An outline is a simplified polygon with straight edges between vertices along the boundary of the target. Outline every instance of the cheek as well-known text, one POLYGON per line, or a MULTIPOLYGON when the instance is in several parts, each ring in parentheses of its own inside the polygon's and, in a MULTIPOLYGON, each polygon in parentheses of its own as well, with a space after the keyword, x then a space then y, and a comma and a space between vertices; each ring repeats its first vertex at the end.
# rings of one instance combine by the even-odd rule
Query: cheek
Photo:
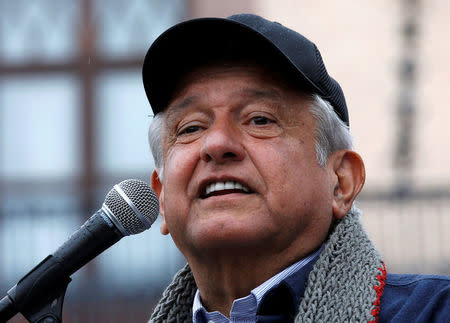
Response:
POLYGON ((265 150, 263 154, 264 158, 260 163, 260 168, 264 178, 265 183, 268 189, 267 194, 267 198, 270 208, 277 213, 289 213, 296 209, 299 211, 309 209, 316 201, 322 193, 320 188, 323 181, 323 171, 317 163, 314 149, 297 140, 296 142, 275 142, 270 144, 265 150))
POLYGON ((183 214, 183 211, 187 206, 188 187, 197 163, 197 160, 194 156, 193 152, 185 147, 182 147, 168 151, 165 157, 164 168, 164 176, 162 189, 164 193, 164 209, 165 215, 168 225, 181 214, 183 214))
POLYGON ((164 177, 166 186, 180 186, 187 185, 193 173, 196 166, 198 160, 197 156, 200 155, 196 151, 194 147, 183 146, 173 149, 169 150, 165 157, 164 168, 164 177))

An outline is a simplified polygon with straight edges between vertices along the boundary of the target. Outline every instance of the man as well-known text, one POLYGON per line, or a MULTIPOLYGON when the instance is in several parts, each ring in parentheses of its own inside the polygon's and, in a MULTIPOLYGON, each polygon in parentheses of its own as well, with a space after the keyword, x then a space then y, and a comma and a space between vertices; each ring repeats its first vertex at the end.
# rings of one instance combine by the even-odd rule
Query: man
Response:
POLYGON ((152 186, 160 199, 161 233, 170 235, 187 260, 188 265, 178 273, 158 304, 151 318, 152 322, 304 322, 444 321, 449 318, 449 281, 446 277, 388 275, 381 257, 364 232, 359 221, 359 212, 352 204, 364 184, 365 174, 362 159, 352 148, 347 109, 343 93, 338 83, 328 75, 319 52, 314 44, 299 34, 281 25, 253 15, 235 15, 226 19, 212 18, 198 19, 178 24, 164 33, 154 42, 146 56, 143 69, 144 86, 155 116, 148 134, 157 169, 152 173, 152 186))

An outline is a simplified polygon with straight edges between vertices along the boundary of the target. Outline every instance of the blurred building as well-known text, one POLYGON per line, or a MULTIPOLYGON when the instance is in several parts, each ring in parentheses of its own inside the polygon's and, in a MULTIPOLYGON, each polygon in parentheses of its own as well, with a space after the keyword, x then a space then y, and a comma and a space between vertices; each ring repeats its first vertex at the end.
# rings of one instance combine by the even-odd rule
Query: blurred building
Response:
MULTIPOLYGON (((450 112, 442 97, 450 88, 450 43, 446 34, 450 12, 450 3, 443 0, 361 1, 227 0, 142 0, 16 1, 0 0, 0 290, 3 294, 37 263, 54 250, 98 208, 112 185, 126 178, 138 178, 149 182, 153 161, 147 145, 146 134, 152 113, 145 96, 141 79, 141 65, 148 46, 165 28, 188 18, 206 16, 225 16, 240 12, 256 13, 295 29, 311 39, 319 47, 329 72, 343 87, 349 109, 351 128, 355 138, 355 148, 366 162, 367 180, 359 202, 367 229, 386 259, 387 265, 391 272, 407 271, 450 274, 450 167, 450 131, 446 125, 450 112)), ((159 235, 159 224, 155 223, 148 232, 124 239, 74 275, 65 300, 65 322, 145 322, 164 286, 185 262, 168 236, 159 235)), ((24 322, 18 316, 13 322, 24 322)))

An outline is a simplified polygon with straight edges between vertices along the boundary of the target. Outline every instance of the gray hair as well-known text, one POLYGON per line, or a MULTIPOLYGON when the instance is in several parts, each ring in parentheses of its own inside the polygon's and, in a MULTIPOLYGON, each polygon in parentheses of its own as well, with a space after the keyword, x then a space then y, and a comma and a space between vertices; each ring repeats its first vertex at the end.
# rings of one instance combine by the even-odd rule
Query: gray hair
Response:
POLYGON ((154 116, 153 120, 149 127, 148 135, 148 139, 151 151, 153 156, 155 167, 156 172, 158 173, 158 177, 162 180, 163 174, 163 162, 162 139, 162 127, 164 114, 161 112, 154 116))
POLYGON ((316 121, 316 142, 315 146, 316 152, 316 158, 319 164, 323 167, 325 167, 329 154, 342 149, 353 149, 353 139, 349 130, 349 128, 338 116, 329 102, 323 99, 319 95, 315 94, 312 97, 312 102, 310 105, 310 110, 316 121))
MULTIPOLYGON (((329 155, 334 152, 341 149, 352 149, 353 144, 353 140, 348 127, 338 116, 329 102, 323 99, 318 95, 314 94, 311 99, 310 110, 316 121, 316 142, 315 146, 317 163, 322 167, 325 167, 329 155)), ((163 169, 162 132, 163 112, 159 112, 154 118, 150 125, 148 133, 148 138, 152 154, 154 159, 156 172, 161 180, 163 176, 163 169)))

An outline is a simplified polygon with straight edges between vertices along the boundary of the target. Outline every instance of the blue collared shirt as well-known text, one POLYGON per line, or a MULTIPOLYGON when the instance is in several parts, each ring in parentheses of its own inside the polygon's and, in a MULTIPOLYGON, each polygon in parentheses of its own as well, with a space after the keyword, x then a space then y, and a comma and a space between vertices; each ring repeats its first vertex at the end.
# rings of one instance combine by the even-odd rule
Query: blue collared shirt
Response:
POLYGON ((311 269, 322 249, 322 248, 290 266, 252 290, 248 296, 234 300, 230 313, 230 319, 218 311, 208 313, 202 304, 199 291, 197 289, 193 304, 193 323, 205 323, 209 322, 220 323, 236 322, 243 323, 252 323, 257 321, 258 311, 266 298, 275 288, 281 285, 288 288, 293 297, 298 299, 292 299, 292 304, 297 304, 303 293, 307 277, 311 269))

